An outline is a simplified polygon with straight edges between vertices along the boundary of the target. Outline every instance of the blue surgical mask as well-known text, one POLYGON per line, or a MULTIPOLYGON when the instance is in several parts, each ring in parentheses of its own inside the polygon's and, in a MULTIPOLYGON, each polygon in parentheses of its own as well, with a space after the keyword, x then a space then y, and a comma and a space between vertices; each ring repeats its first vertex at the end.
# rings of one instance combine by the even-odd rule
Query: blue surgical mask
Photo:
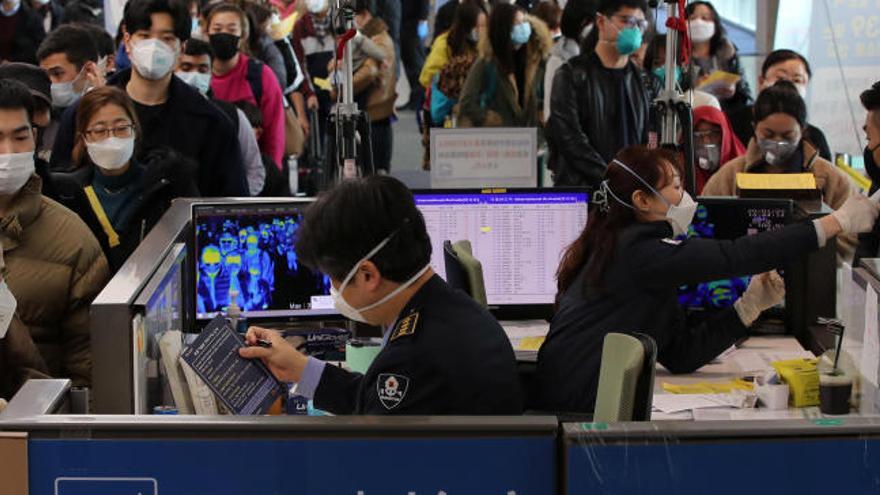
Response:
MULTIPOLYGON (((665 85, 666 70, 665 66, 655 68, 652 72, 659 80, 661 85, 665 85)), ((682 71, 680 66, 676 66, 675 70, 676 78, 676 82, 680 84, 682 76, 682 71)))
POLYGON ((616 46, 618 53, 623 56, 629 55, 637 51, 641 46, 643 38, 642 32, 637 28, 626 28, 619 31, 616 46))
POLYGON ((518 24, 514 25, 511 33, 511 39, 514 45, 519 46, 523 45, 527 43, 531 37, 532 31, 530 23, 526 21, 518 24))

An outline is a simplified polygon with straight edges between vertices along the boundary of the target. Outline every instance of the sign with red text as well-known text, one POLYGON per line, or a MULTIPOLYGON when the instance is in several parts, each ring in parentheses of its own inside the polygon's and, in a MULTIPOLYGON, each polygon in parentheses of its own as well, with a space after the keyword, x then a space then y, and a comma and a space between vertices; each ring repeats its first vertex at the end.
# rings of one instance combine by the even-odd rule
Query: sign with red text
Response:
POLYGON ((435 189, 454 188, 518 187, 538 187, 537 138, 537 130, 533 128, 492 128, 480 129, 468 128, 466 129, 432 129, 430 139, 431 163, 431 187, 435 189))

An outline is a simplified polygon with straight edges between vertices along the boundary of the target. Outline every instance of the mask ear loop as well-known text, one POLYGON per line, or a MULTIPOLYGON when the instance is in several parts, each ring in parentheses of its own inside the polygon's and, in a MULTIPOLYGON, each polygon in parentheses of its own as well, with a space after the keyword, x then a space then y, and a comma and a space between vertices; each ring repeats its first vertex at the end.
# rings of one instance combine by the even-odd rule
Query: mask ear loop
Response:
POLYGON ((675 206, 671 203, 661 194, 653 187, 649 184, 638 174, 625 164, 617 159, 613 159, 612 162, 623 168, 628 172, 635 177, 648 188, 665 203, 670 207, 675 206))

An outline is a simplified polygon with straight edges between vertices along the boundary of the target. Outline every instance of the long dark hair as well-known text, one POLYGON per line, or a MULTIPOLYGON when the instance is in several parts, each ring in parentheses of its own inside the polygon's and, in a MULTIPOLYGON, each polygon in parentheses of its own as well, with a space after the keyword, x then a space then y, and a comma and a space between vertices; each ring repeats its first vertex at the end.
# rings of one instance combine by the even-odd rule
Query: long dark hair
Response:
POLYGON ((793 83, 786 80, 778 80, 774 85, 765 89, 759 94, 753 109, 754 124, 756 124, 773 114, 780 113, 786 114, 792 117, 798 122, 802 129, 806 127, 807 123, 807 112, 806 105, 793 83))
POLYGON ((266 21, 270 19, 273 13, 271 9, 263 5, 249 2, 245 8, 248 20, 251 26, 250 34, 247 43, 251 53, 255 56, 261 53, 261 38, 265 32, 261 27, 266 21))
POLYGON ((457 6, 454 17, 453 23, 449 31, 447 42, 451 55, 456 56, 464 54, 468 50, 475 50, 476 46, 476 42, 472 41, 468 37, 472 30, 476 27, 479 16, 485 12, 482 9, 470 3, 464 3, 457 6))
MULTIPOLYGON (((566 249, 557 272, 557 282, 558 288, 557 301, 571 287, 579 273, 586 267, 585 288, 601 286, 601 281, 614 255, 619 234, 624 229, 638 222, 634 209, 621 204, 608 194, 608 211, 603 211, 599 204, 595 204, 590 207, 588 224, 576 241, 566 249)), ((615 159, 625 164, 658 191, 665 187, 669 182, 668 166, 672 167, 681 174, 680 157, 674 152, 663 149, 652 149, 642 146, 633 146, 619 152, 615 159)), ((622 167, 613 162, 606 169, 605 178, 611 191, 617 198, 630 204, 633 193, 640 190, 648 194, 654 194, 643 182, 622 167)))
POLYGON ((491 45, 501 73, 505 75, 511 74, 515 71, 514 50, 511 35, 514 20, 518 11, 523 11, 519 7, 509 4, 496 4, 492 11, 488 22, 489 38, 491 45))
POLYGON ((710 2, 704 1, 696 1, 687 5, 686 10, 686 14, 688 18, 691 16, 698 6, 702 5, 707 7, 711 12, 713 17, 713 21, 715 25, 715 30, 714 34, 710 40, 710 54, 715 56, 724 45, 726 43, 727 37, 726 31, 721 21, 721 19, 716 9, 710 2))

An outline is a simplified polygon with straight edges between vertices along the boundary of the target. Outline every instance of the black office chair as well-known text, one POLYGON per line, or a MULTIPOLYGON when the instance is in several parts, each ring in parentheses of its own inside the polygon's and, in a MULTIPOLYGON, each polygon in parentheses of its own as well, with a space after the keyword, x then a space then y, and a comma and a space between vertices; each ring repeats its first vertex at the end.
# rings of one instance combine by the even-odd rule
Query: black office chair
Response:
POLYGON ((633 421, 650 421, 651 417, 656 367, 657 351, 657 347, 653 338, 648 335, 640 333, 631 334, 638 339, 643 345, 645 353, 645 361, 637 382, 635 399, 633 411, 633 421))

